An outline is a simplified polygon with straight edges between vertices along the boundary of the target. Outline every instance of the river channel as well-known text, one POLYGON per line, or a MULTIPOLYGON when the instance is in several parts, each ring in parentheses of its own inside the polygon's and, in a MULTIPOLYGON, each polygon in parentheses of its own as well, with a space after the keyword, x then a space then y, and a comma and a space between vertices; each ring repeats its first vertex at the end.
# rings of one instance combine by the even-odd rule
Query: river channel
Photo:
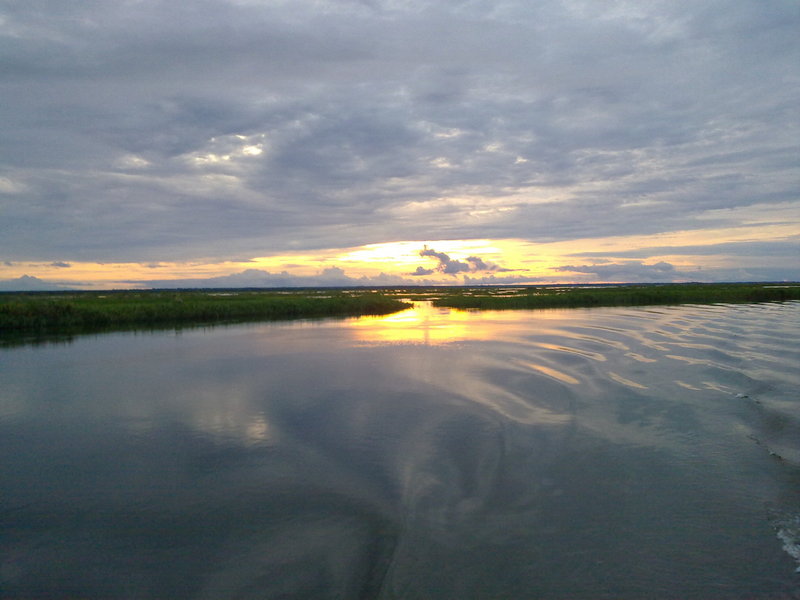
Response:
POLYGON ((0 598, 510 598, 631 599, 800 598, 800 302, 770 304, 479 312, 439 309, 420 301, 415 308, 388 316, 91 335, 0 348, 0 598))

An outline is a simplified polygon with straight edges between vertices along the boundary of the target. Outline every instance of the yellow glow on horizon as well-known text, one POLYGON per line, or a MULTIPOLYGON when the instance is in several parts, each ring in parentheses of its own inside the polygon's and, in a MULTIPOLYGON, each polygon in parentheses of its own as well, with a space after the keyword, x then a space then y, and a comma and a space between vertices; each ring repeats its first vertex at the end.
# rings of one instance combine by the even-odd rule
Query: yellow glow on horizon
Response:
POLYGON ((797 236, 795 224, 758 224, 749 226, 673 232, 651 235, 631 235, 549 242, 537 242, 520 239, 412 240, 368 244, 363 246, 280 253, 256 257, 241 261, 131 262, 104 263, 73 261, 35 261, 0 263, 0 279, 12 279, 27 275, 51 282, 93 288, 136 288, 153 281, 200 279, 236 274, 250 269, 294 276, 316 276, 329 267, 341 268, 349 278, 373 277, 383 273, 419 283, 461 284, 465 274, 471 277, 520 277, 532 282, 569 283, 576 277, 586 282, 586 275, 557 270, 566 265, 585 265, 603 259, 618 262, 635 259, 649 264, 665 261, 684 271, 711 268, 733 268, 743 266, 741 260, 724 255, 680 252, 680 248, 694 246, 703 247, 721 243, 786 240, 797 236), (430 270, 438 266, 436 258, 419 256, 425 246, 463 262, 471 255, 508 270, 466 273, 451 276, 436 272, 428 276, 417 278, 411 276, 418 266, 430 270), (625 256, 628 251, 662 247, 644 259, 625 256))
POLYGON ((451 258, 463 260, 469 256, 480 256, 485 259, 501 258, 502 251, 498 246, 498 242, 485 239, 471 240, 415 241, 390 242, 366 245, 348 251, 337 256, 337 260, 348 262, 383 263, 395 265, 401 264, 417 266, 424 263, 427 259, 419 255, 426 245, 430 249, 448 254, 451 258))

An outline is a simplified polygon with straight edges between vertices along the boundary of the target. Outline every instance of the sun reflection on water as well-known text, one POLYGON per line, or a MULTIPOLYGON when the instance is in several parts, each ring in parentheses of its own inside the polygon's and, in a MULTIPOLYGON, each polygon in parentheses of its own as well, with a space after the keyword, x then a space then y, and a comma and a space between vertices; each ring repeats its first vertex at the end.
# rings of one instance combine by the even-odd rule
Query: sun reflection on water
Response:
POLYGON ((562 323, 567 313, 571 321, 577 323, 588 317, 583 310, 571 308, 569 314, 563 309, 551 309, 528 311, 462 310, 434 306, 432 301, 413 301, 413 308, 389 315, 360 317, 349 322, 354 338, 359 342, 378 343, 398 343, 428 345, 438 345, 463 341, 516 341, 517 328, 508 326, 516 323, 538 321, 540 331, 550 330, 550 321, 562 323))
POLYGON ((467 340, 489 339, 496 330, 492 320, 485 319, 481 313, 470 311, 463 311, 433 306, 431 301, 416 301, 412 308, 386 316, 364 317, 351 321, 352 330, 357 340, 362 342, 397 343, 435 345, 467 340))

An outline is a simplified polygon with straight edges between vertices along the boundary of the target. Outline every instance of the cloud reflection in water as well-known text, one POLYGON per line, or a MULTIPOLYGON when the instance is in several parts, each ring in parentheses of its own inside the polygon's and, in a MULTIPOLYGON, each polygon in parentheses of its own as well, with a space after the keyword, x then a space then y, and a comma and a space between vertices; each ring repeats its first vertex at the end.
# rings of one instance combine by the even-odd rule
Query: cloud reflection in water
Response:
POLYGON ((2 589, 15 596, 51 595, 65 588, 83 596, 288 597, 594 597, 599 589, 608 597, 728 597, 791 592, 793 564, 770 529, 763 507, 768 503, 794 519, 796 436, 800 423, 790 364, 799 364, 797 305, 476 313, 441 310, 424 304, 390 317, 239 326, 161 334, 116 334, 76 340, 72 345, 4 350, 0 370, 4 388, 0 441, 3 496, 2 589))

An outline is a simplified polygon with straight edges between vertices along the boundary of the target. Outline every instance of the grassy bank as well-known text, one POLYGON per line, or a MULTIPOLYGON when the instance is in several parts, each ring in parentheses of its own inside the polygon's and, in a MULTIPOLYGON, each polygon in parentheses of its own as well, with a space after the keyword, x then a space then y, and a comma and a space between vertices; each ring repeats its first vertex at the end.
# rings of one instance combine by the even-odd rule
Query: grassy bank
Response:
POLYGON ((0 332, 49 332, 102 330, 260 320, 269 320, 386 314, 406 308, 407 304, 370 290, 356 291, 286 291, 208 290, 204 291, 149 291, 0 294, 0 332))
POLYGON ((556 287, 518 288, 502 291, 463 289, 446 294, 432 303, 436 306, 464 309, 490 309, 494 310, 513 309, 597 307, 604 306, 626 306, 770 302, 800 299, 800 284, 749 284, 666 284, 575 287, 556 287))
POLYGON ((519 309, 729 303, 743 303, 800 300, 800 284, 750 284, 668 284, 603 286, 483 287, 470 288, 458 287, 334 290, 243 290, 141 291, 0 293, 0 334, 80 332, 143 328, 156 328, 228 322, 388 314, 409 307, 400 298, 433 299, 433 305, 462 309, 519 309))

